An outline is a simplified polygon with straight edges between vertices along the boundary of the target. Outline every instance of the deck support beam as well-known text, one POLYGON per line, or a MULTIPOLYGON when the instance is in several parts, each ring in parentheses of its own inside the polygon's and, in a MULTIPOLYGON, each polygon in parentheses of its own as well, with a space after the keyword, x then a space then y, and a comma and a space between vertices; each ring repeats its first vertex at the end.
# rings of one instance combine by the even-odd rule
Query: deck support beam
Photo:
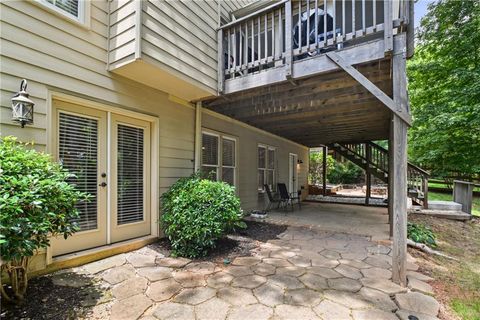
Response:
POLYGON ((323 196, 326 196, 327 194, 326 186, 327 168, 327 156, 328 148, 327 146, 323 146, 323 150, 322 175, 322 184, 323 182, 322 192, 323 196))
POLYGON ((370 202, 371 192, 371 165, 371 148, 369 144, 370 143, 365 143, 366 158, 367 160, 365 173, 366 179, 366 192, 365 203, 367 206, 370 202))
MULTIPOLYGON (((391 125, 391 140, 392 140, 390 152, 392 159, 390 171, 389 181, 392 185, 392 193, 393 197, 391 200, 393 232, 392 269, 392 280, 397 283, 403 286, 407 286, 406 279, 407 233, 407 131, 408 127, 406 122, 397 113, 393 113, 391 125)), ((395 37, 394 42, 394 47, 392 71, 393 75, 393 98, 395 103, 402 112, 402 114, 408 114, 408 103, 406 77, 406 38, 404 33, 395 37)))
MULTIPOLYGON (((411 125, 411 117, 408 112, 408 110, 404 110, 393 100, 379 88, 366 77, 356 69, 350 64, 344 60, 341 56, 334 52, 329 52, 325 55, 340 67, 346 72, 367 90, 386 106, 391 111, 401 119, 408 125, 411 125)), ((405 35, 403 34, 396 37, 401 37, 405 40, 405 35)))

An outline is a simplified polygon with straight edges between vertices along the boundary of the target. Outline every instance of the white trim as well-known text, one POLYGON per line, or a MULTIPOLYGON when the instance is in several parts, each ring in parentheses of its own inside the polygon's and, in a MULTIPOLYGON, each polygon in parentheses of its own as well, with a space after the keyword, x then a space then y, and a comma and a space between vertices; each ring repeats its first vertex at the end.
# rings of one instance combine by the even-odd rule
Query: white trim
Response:
POLYGON ((57 16, 62 18, 67 21, 86 29, 91 29, 91 1, 87 0, 79 0, 78 15, 79 16, 75 16, 68 12, 63 10, 55 5, 44 0, 34 0, 29 2, 40 7, 45 10, 57 16))
POLYGON ((297 146, 298 147, 308 150, 309 148, 296 142, 292 141, 288 139, 274 134, 269 132, 250 125, 230 117, 224 115, 213 111, 209 109, 203 108, 204 113, 222 120, 228 121, 240 126, 244 127, 250 130, 255 131, 262 134, 287 142, 297 146))
MULTIPOLYGON (((218 147, 217 166, 213 165, 203 164, 202 160, 202 156, 200 153, 200 168, 204 166, 207 167, 213 167, 217 168, 217 181, 222 181, 222 173, 223 167, 228 168, 234 168, 234 175, 233 177, 234 181, 233 185, 238 193, 238 147, 238 143, 239 139, 238 137, 211 129, 202 127, 201 134, 203 138, 203 134, 218 137, 218 147), (222 140, 229 140, 235 142, 234 157, 234 166, 223 166, 223 147, 222 140)), ((203 151, 203 142, 202 140, 201 145, 203 151)))
POLYGON ((278 168, 277 161, 278 158, 277 153, 277 149, 279 148, 262 143, 258 143, 257 146, 257 155, 256 159, 257 167, 257 174, 256 172, 257 180, 257 189, 260 194, 265 192, 264 188, 260 189, 258 187, 258 172, 259 170, 263 170, 263 178, 264 184, 267 184, 268 176, 268 172, 271 171, 273 172, 273 178, 271 190, 274 191, 276 190, 277 173, 278 168), (260 148, 264 148, 265 150, 265 167, 261 169, 258 165, 259 155, 258 149, 260 148), (274 168, 272 169, 268 168, 268 166, 269 160, 268 151, 274 151, 274 168))
POLYGON ((106 153, 107 161, 107 166, 106 170, 107 178, 107 204, 106 202, 107 210, 107 221, 106 225, 107 231, 107 245, 111 244, 111 199, 111 186, 112 182, 111 175, 111 152, 110 152, 112 144, 111 143, 111 139, 112 133, 111 135, 112 125, 111 112, 107 112, 107 155, 106 153))

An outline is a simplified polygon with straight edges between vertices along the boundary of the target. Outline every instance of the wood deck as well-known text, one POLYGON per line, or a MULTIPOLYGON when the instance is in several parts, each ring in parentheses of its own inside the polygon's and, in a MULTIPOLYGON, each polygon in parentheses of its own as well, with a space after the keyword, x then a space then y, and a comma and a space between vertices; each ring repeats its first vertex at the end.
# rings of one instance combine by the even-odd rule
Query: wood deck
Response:
MULTIPOLYGON (((362 85, 338 67, 332 66, 333 71, 329 71, 292 81, 285 81, 221 96, 213 100, 204 102, 204 107, 307 146, 313 147, 334 142, 356 142, 374 140, 388 139, 391 113, 381 102, 362 85)), ((358 65, 357 69, 367 78, 390 97, 392 96, 391 59, 385 58, 358 65)), ((316 60, 320 64, 326 61, 324 56, 310 58, 309 64, 313 65, 316 60)))

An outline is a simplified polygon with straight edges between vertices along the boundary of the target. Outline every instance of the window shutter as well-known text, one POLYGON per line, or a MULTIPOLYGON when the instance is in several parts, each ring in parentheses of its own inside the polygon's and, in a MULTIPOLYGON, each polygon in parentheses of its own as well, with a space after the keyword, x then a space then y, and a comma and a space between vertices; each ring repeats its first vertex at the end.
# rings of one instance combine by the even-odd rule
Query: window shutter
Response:
POLYGON ((119 124, 117 135, 117 223, 120 225, 139 221, 143 221, 144 205, 144 129, 119 124))
POLYGON ((65 168, 75 175, 69 182, 75 185, 80 191, 89 193, 92 197, 89 202, 80 202, 76 206, 79 211, 79 218, 75 220, 82 231, 89 230, 97 228, 97 182, 98 167, 97 169, 98 157, 97 143, 98 137, 98 121, 94 119, 63 113, 59 113, 59 158, 65 168))
POLYGON ((218 138, 219 137, 206 134, 202 134, 202 164, 205 165, 218 165, 218 138))

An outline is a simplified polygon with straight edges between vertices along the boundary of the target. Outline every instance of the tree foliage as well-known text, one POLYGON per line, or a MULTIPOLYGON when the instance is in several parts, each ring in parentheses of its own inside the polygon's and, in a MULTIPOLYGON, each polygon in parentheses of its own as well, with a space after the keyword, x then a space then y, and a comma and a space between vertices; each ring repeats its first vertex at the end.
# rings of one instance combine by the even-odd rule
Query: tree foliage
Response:
POLYGON ((480 174, 480 2, 467 0, 440 0, 429 5, 427 14, 421 21, 421 25, 417 31, 417 45, 414 58, 408 62, 409 92, 413 117, 413 125, 409 132, 410 157, 414 162, 431 170, 436 175, 444 176, 454 173, 467 176, 480 174))
POLYGON ((12 294, 8 294, 4 287, 1 287, 2 295, 7 300, 22 300, 27 287, 27 271, 29 258, 35 254, 38 249, 48 247, 50 237, 61 235, 66 238, 79 229, 73 221, 79 216, 75 205, 80 201, 88 200, 88 195, 76 190, 75 186, 69 183, 69 179, 74 176, 53 161, 49 155, 37 152, 24 144, 18 142, 12 137, 0 138, 0 222, 1 270, 9 275, 12 294))
MULTIPOLYGON (((316 185, 322 184, 323 174, 323 151, 311 151, 309 155, 309 171, 308 178, 309 184, 316 185)), ((329 171, 333 170, 335 165, 335 161, 331 155, 327 155, 327 178, 329 171)))

